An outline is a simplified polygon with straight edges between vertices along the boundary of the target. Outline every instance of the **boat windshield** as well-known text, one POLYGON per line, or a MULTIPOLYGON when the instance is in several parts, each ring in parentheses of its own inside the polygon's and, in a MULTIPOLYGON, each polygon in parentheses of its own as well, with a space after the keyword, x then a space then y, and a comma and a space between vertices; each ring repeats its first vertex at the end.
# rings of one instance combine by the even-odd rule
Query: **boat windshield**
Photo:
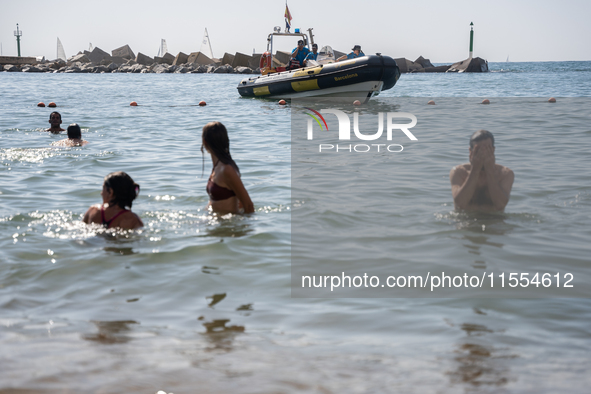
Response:
POLYGON ((321 48, 321 49, 318 53, 317 59, 317 63, 321 64, 325 64, 334 63, 335 61, 335 57, 334 52, 331 46, 325 46, 321 48))

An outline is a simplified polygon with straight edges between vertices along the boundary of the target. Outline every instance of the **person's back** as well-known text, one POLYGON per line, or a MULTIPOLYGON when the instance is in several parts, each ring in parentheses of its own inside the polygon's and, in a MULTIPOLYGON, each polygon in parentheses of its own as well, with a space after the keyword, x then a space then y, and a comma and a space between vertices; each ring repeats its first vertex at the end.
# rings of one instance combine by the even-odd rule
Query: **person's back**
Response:
POLYGON ((81 137, 81 129, 79 125, 74 123, 69 125, 67 131, 68 138, 66 139, 55 142, 51 145, 58 146, 65 146, 70 147, 87 145, 88 141, 83 140, 81 137))
POLYGON ((128 230, 135 229, 143 226, 143 222, 136 214, 131 211, 132 203, 139 193, 139 185, 135 183, 131 177, 123 172, 114 172, 105 177, 101 194, 103 200, 102 204, 92 206, 88 209, 83 218, 83 222, 89 224, 93 223, 103 225, 106 229, 117 228, 128 230))

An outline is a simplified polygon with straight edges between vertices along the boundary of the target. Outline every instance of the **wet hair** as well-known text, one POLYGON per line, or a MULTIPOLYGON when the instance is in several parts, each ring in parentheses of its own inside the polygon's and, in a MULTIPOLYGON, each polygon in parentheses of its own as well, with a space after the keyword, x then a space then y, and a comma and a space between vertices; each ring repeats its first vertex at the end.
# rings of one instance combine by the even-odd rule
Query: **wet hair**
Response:
POLYGON ((470 141, 470 149, 472 149, 477 142, 483 141, 487 139, 491 139, 492 146, 494 147, 494 138, 493 134, 486 130, 481 129, 477 131, 471 136, 470 141))
POLYGON ((222 163, 231 165, 240 174, 239 168, 231 156, 230 152, 229 141, 227 130, 221 122, 210 122, 203 127, 201 151, 203 154, 204 146, 219 159, 222 163))
POLYGON ((52 112, 51 111, 49 118, 50 121, 53 114, 57 114, 59 117, 60 121, 62 120, 61 118, 61 114, 59 112, 56 111, 52 112))
POLYGON ((80 139, 81 137, 81 129, 79 125, 75 123, 68 125, 67 131, 67 135, 69 139, 80 139))
POLYGON ((111 205, 117 205, 124 209, 127 207, 131 208, 133 200, 139 195, 140 186, 134 182, 130 176, 124 172, 119 171, 108 174, 104 179, 104 186, 112 190, 114 197, 109 203, 111 205))

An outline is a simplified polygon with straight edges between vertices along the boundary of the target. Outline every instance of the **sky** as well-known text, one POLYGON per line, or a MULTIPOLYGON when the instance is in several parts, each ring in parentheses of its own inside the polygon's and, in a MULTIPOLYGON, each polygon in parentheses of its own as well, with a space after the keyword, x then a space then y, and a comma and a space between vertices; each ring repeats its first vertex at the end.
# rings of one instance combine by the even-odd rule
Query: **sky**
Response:
MULTIPOLYGON (((474 23, 474 54, 491 62, 509 61, 554 61, 591 60, 591 24, 588 20, 591 13, 591 1, 587 0, 500 0, 492 1, 462 0, 384 1, 364 0, 331 2, 316 0, 288 0, 292 18, 292 31, 298 27, 304 30, 313 27, 314 39, 320 46, 330 45, 336 50, 349 53, 354 44, 360 44, 365 54, 381 53, 395 58, 402 57, 414 60, 421 55, 435 63, 450 63, 468 58, 470 22, 474 23)), ((140 52, 151 57, 157 54, 161 39, 166 39, 169 52, 174 55, 181 51, 187 54, 200 50, 204 29, 207 28, 215 57, 221 58, 225 52, 260 53, 266 49, 266 38, 276 25, 284 28, 285 0, 224 0, 220 1, 180 0, 168 2, 160 0, 107 0, 89 2, 77 0, 0 0, 0 40, 3 56, 17 56, 15 32, 17 22, 21 31, 21 56, 44 56, 48 59, 55 59, 57 38, 61 40, 68 57, 88 48, 90 43, 108 52, 127 43, 136 54, 140 52)), ((276 49, 290 51, 297 45, 294 38, 284 38, 274 44, 276 49)))

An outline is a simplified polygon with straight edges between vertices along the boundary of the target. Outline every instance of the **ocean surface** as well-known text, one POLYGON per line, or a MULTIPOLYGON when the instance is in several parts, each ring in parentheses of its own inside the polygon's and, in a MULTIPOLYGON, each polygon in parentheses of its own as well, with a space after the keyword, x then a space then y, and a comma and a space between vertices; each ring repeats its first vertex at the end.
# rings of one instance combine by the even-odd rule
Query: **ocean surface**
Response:
MULTIPOLYGON (((51 74, 0 73, 0 393, 92 392, 97 393, 278 393, 301 392, 344 393, 587 393, 591 382, 591 299, 540 297, 532 299, 460 297, 456 298, 291 298, 292 219, 303 201, 292 202, 291 105, 279 106, 276 101, 240 98, 235 87, 244 76, 212 74, 51 74), (229 131, 232 152, 255 206, 256 214, 218 216, 208 212, 205 185, 212 166, 209 156, 200 152, 202 127, 209 121, 222 121, 229 131), (99 202, 103 176, 122 169, 142 187, 133 209, 146 225, 141 231, 115 233, 84 225, 80 220, 88 207, 99 202), (56 102, 65 126, 76 121, 89 145, 62 149, 50 145, 66 136, 45 133, 52 108, 37 108, 39 102, 56 102)), ((392 217, 344 203, 341 211, 316 210, 309 200, 310 238, 340 231, 344 227, 378 221, 362 240, 370 245, 383 245, 384 228, 397 263, 430 261, 481 272, 492 267, 510 272, 532 272, 545 268, 576 267, 579 283, 590 278, 585 269, 591 262, 591 178, 588 168, 591 143, 591 126, 580 131, 591 110, 583 105, 591 101, 591 62, 545 62, 541 63, 491 63, 487 74, 403 74, 395 87, 370 101, 367 108, 378 109, 396 103, 437 101, 434 110, 442 111, 457 98, 491 99, 490 111, 506 97, 519 97, 550 112, 545 120, 514 110, 496 135, 497 161, 516 171, 511 200, 502 216, 473 216, 454 212, 448 177, 451 166, 468 161, 467 130, 450 130, 450 136, 418 134, 432 160, 421 161, 408 150, 413 175, 403 172, 401 187, 393 193, 392 217), (557 97, 555 108, 545 101, 557 97)), ((342 186, 328 179, 309 186, 312 191, 337 195, 342 186)), ((351 261, 361 261, 365 255, 349 248, 351 261)))

